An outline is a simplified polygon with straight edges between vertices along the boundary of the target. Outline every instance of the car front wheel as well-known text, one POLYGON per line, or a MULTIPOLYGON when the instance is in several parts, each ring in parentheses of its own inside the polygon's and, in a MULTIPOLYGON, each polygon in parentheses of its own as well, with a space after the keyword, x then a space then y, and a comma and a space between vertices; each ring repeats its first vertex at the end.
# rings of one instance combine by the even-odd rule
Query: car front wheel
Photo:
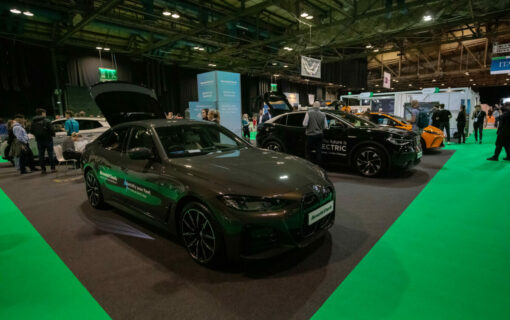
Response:
POLYGON ((224 245, 223 236, 221 231, 209 210, 203 205, 197 202, 191 202, 185 206, 181 213, 180 228, 182 240, 189 254, 193 260, 200 264, 208 266, 216 266, 224 262, 224 245))
POLYGON ((272 140, 266 143, 265 144, 265 148, 272 151, 279 152, 283 152, 284 150, 282 144, 277 141, 272 140))
POLYGON ((381 174, 385 171, 386 167, 386 160, 383 153, 380 149, 373 147, 363 147, 355 153, 353 161, 354 166, 360 174, 364 176, 371 177, 377 176, 381 174))

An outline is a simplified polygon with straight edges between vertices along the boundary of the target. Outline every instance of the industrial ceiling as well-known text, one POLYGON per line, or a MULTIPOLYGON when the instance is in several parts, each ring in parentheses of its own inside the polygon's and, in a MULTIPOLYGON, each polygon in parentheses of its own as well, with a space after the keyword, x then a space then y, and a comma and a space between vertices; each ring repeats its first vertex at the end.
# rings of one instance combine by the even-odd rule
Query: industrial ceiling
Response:
MULTIPOLYGON (((397 90, 437 85, 449 86, 482 85, 504 82, 508 76, 489 77, 489 70, 492 43, 510 41, 510 0, 472 0, 468 1, 432 0, 295 0, 211 0, 207 1, 193 0, 168 1, 158 0, 113 0, 109 1, 79 0, 53 0, 45 1, 24 0, 20 1, 3 1, 0 5, 0 37, 56 48, 71 46, 90 49, 107 48, 114 53, 147 58, 185 67, 208 69, 219 69, 257 75, 271 75, 275 74, 299 81, 299 63, 301 54, 329 62, 367 57, 369 65, 369 88, 344 88, 355 90, 382 90, 382 71, 390 72, 393 78, 392 87, 397 90)), ((324 84, 340 88, 342 83, 324 84)))

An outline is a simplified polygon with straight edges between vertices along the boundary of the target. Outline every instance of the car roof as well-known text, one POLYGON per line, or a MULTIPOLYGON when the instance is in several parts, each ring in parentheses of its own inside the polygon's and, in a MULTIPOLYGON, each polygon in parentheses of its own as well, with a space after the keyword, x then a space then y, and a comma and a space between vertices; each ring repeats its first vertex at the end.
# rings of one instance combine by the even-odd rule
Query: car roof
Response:
MULTIPOLYGON (((103 117, 73 117, 73 119, 78 120, 87 120, 102 121, 106 122, 106 119, 103 117)), ((62 121, 68 120, 66 118, 62 118, 60 119, 56 119, 51 122, 62 121)))

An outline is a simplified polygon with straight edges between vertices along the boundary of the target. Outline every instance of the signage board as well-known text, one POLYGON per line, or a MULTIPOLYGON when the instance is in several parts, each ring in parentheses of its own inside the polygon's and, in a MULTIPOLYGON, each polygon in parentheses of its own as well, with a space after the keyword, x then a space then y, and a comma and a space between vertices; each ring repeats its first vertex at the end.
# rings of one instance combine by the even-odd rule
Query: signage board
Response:
POLYGON ((491 75, 498 74, 506 74, 510 73, 510 56, 504 56, 502 57, 493 57, 492 60, 490 73, 491 75))
POLYGON ((439 93, 440 91, 440 89, 438 88, 426 88, 422 89, 422 94, 428 94, 439 93))
POLYGON ((98 68, 99 76, 99 81, 101 82, 112 81, 116 81, 118 80, 117 71, 116 69, 100 68, 102 67, 98 68))
POLYGON ((301 56, 301 75, 304 76, 308 77, 321 78, 321 60, 312 58, 311 57, 301 56))
POLYGON ((199 97, 199 101, 203 102, 208 101, 217 101, 216 78, 216 72, 208 72, 206 73, 198 74, 197 77, 198 91, 199 97))
POLYGON ((277 84, 275 83, 271 83, 270 85, 271 89, 270 88, 271 92, 277 92, 277 84))
POLYGON ((373 92, 364 92, 360 93, 359 97, 363 99, 366 98, 374 97, 373 96, 373 92))
POLYGON ((493 54, 498 54, 509 53, 510 51, 510 43, 503 44, 495 43, 493 46, 493 54))
POLYGON ((384 72, 383 83, 383 87, 386 88, 390 89, 391 87, 391 74, 387 72, 384 72))

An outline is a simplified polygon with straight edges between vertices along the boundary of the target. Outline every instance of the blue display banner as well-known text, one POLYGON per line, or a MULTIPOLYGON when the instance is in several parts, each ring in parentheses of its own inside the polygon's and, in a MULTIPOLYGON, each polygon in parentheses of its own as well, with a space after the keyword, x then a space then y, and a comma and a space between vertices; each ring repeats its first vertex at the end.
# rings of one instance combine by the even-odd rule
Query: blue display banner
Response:
POLYGON ((241 123, 242 122, 241 117, 241 103, 236 101, 218 101, 218 109, 220 116, 220 121, 221 125, 225 127, 239 136, 242 136, 241 123))
POLYGON ((241 93, 240 86, 240 74, 227 72, 217 71, 217 75, 216 77, 218 85, 217 88, 218 88, 217 93, 218 101, 241 101, 240 91, 241 93))
POLYGON ((199 99, 200 102, 204 102, 208 101, 212 102, 217 101, 217 87, 216 72, 210 72, 197 75, 197 79, 199 99))
POLYGON ((493 57, 492 60, 490 74, 506 74, 510 73, 510 56, 505 56, 507 57, 493 57))
POLYGON ((190 118, 192 120, 202 120, 202 110, 207 109, 206 112, 210 109, 217 109, 217 107, 216 102, 200 102, 192 101, 187 104, 189 104, 190 118))

